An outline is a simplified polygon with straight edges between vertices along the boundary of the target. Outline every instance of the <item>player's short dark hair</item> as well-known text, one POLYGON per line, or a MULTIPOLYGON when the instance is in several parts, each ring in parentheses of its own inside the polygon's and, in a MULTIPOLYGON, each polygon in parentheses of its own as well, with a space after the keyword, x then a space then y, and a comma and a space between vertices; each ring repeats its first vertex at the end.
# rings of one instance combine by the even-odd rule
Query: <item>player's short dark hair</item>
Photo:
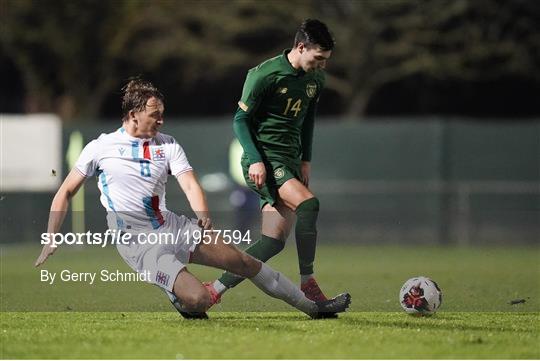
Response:
POLYGON ((137 111, 141 111, 145 110, 148 99, 154 97, 162 101, 164 100, 164 96, 151 82, 144 80, 139 77, 131 78, 127 84, 121 89, 122 95, 122 119, 126 120, 130 111, 132 110, 137 111))
POLYGON ((294 43, 295 48, 300 42, 304 43, 307 47, 311 47, 317 45, 324 51, 331 50, 335 47, 335 41, 326 24, 316 19, 305 19, 302 23, 296 33, 294 43))

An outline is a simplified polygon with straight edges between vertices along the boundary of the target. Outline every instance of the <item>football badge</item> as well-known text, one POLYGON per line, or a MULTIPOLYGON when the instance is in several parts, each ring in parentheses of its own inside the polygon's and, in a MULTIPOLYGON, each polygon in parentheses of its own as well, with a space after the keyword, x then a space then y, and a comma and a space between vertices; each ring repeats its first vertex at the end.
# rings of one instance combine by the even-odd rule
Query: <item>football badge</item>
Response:
POLYGON ((165 160, 165 151, 163 147, 161 146, 156 146, 158 147, 153 147, 152 150, 153 159, 154 161, 158 161, 165 160))
POLYGON ((315 82, 311 82, 307 84, 306 89, 306 94, 307 94, 309 98, 313 98, 316 94, 317 90, 317 85, 315 82))
POLYGON ((274 170, 274 177, 277 179, 281 179, 285 174, 284 170, 281 168, 279 168, 274 170))

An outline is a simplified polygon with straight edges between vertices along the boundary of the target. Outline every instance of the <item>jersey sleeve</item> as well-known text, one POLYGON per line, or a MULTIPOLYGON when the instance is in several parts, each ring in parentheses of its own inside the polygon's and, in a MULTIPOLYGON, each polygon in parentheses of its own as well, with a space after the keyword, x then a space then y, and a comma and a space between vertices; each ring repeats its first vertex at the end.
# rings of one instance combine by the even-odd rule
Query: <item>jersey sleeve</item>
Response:
POLYGON ((233 121, 233 131, 240 143, 244 151, 248 158, 250 164, 261 162, 262 158, 255 144, 251 131, 249 124, 250 123, 249 114, 245 112, 238 108, 233 121))
POLYGON ((317 81, 318 88, 315 96, 310 103, 302 128, 301 138, 302 150, 302 161, 311 161, 312 155, 312 145, 314 128, 315 118, 317 108, 321 92, 324 86, 325 82, 324 74, 321 74, 321 77, 317 81))
POLYGON ((177 176, 188 171, 193 170, 182 147, 175 140, 171 145, 171 151, 169 163, 169 167, 172 175, 177 176))
POLYGON ((75 164, 75 168, 85 177, 92 177, 95 173, 98 167, 98 155, 99 145, 98 140, 93 140, 85 146, 78 158, 75 164))
POLYGON ((244 84, 241 98, 237 105, 246 113, 252 114, 256 111, 268 89, 270 82, 270 77, 257 67, 250 70, 249 71, 244 84))

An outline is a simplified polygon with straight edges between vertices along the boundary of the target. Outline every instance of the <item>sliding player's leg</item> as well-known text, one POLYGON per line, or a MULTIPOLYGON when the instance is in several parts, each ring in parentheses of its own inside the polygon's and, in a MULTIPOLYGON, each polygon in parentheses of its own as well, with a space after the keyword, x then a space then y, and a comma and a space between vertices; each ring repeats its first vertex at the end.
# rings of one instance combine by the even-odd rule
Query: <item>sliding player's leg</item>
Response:
POLYGON ((308 298, 318 301, 326 300, 326 297, 320 289, 314 277, 314 263, 316 250, 317 232, 316 224, 319 211, 319 201, 308 188, 297 179, 293 178, 288 180, 277 190, 281 201, 289 208, 295 211, 297 217, 296 224, 295 233, 299 264, 301 279, 301 288, 305 293, 308 298))
MULTIPOLYGON (((265 262, 283 250, 287 238, 290 232, 294 219, 294 213, 288 208, 281 204, 278 204, 274 207, 267 203, 262 210, 262 224, 261 239, 251 245, 243 251, 260 261, 265 262)), ((211 284, 217 294, 221 295, 229 289, 234 287, 245 279, 231 272, 225 272, 220 278, 211 284)))
POLYGON ((191 261, 195 263, 223 269, 249 279, 259 288, 272 297, 280 299, 286 302, 292 306, 313 317, 321 317, 334 316, 335 313, 344 312, 350 303, 350 296, 347 294, 340 295, 333 299, 323 303, 317 303, 306 298, 302 291, 298 288, 285 276, 229 244, 225 244, 221 238, 214 235, 213 240, 210 244, 200 244, 193 254, 191 261))

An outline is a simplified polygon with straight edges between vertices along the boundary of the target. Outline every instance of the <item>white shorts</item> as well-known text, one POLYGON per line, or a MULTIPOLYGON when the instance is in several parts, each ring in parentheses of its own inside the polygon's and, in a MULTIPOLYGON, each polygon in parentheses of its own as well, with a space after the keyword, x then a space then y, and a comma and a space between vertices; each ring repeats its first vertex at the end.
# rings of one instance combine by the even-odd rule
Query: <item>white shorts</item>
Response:
POLYGON ((149 282, 158 286, 172 293, 174 283, 178 274, 190 261, 191 255, 194 251, 197 245, 196 241, 191 236, 194 231, 200 231, 201 229, 197 224, 197 220, 183 216, 179 216, 172 212, 164 212, 165 222, 159 229, 145 232, 132 233, 131 243, 127 245, 117 244, 117 250, 126 263, 134 270, 145 275, 145 279, 149 282), (177 239, 177 243, 171 242, 165 242, 154 244, 149 244, 145 242, 151 238, 159 240, 159 234, 172 234, 172 239, 177 239), (190 239, 187 238, 186 231, 190 235, 190 239), (147 237, 150 233, 152 237, 147 237))

